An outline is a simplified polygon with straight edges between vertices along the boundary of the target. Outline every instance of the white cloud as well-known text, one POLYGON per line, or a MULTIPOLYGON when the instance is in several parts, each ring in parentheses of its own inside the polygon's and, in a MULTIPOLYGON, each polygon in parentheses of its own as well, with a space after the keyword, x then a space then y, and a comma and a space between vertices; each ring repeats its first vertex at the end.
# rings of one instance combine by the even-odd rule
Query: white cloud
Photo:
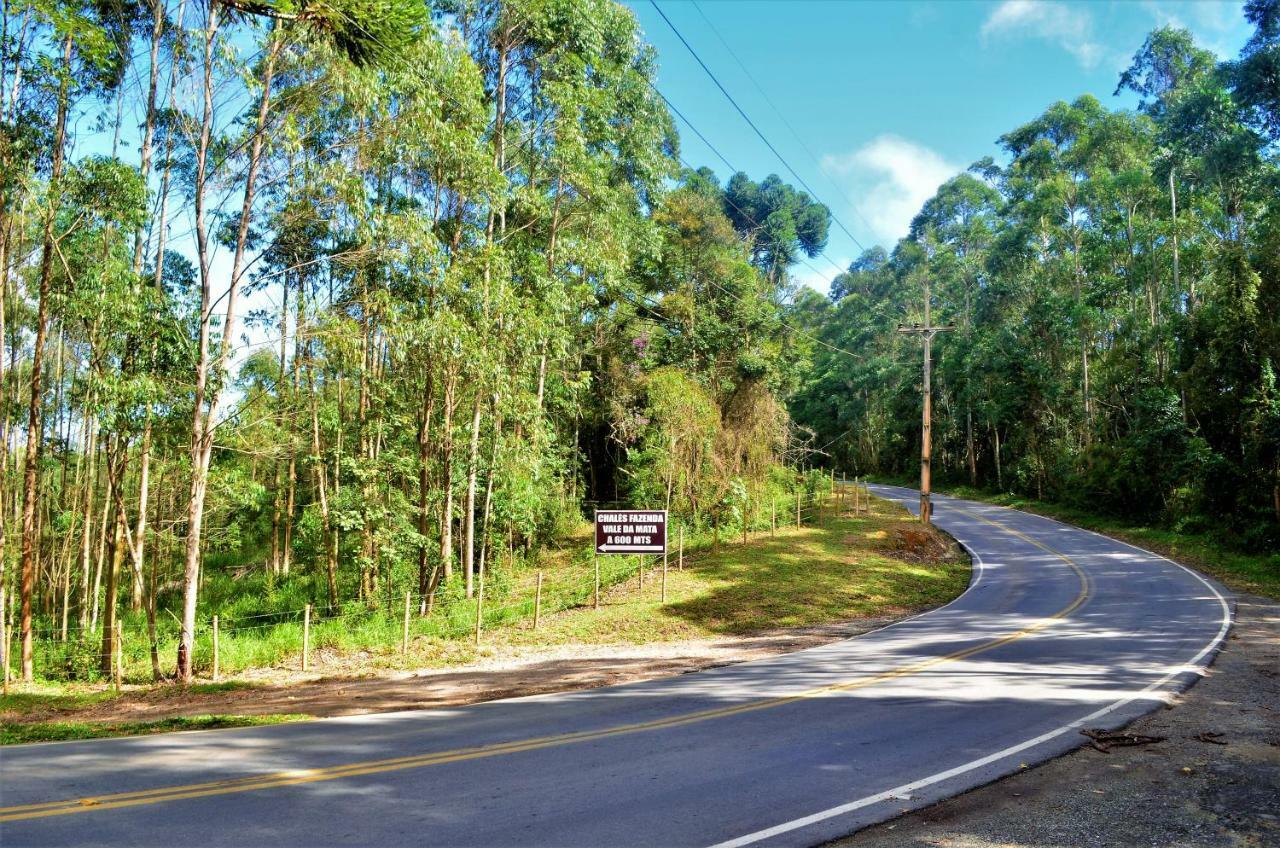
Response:
POLYGON ((1142 5, 1157 25, 1188 29, 1192 31, 1198 43, 1213 52, 1221 59, 1234 57, 1252 32, 1241 13, 1239 3, 1202 0, 1176 2, 1172 0, 1144 0, 1142 5))
POLYGON ((941 184, 964 169, 948 162, 941 155, 927 147, 897 136, 886 134, 877 137, 851 153, 823 156, 823 166, 846 182, 849 195, 856 201, 858 210, 880 240, 888 245, 907 234, 911 221, 941 184))
POLYGON ((985 42, 992 37, 1035 37, 1054 42, 1070 53, 1086 68, 1094 68, 1104 57, 1105 50, 1092 36, 1093 22, 1088 10, 1048 0, 1004 0, 988 17, 982 26, 981 34, 985 42))

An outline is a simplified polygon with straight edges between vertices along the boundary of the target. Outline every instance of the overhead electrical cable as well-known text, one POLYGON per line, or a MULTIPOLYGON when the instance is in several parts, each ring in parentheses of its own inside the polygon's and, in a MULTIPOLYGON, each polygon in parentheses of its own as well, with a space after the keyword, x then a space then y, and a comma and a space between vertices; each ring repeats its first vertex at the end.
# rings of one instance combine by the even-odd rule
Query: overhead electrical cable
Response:
MULTIPOLYGON (((650 80, 648 84, 668 106, 711 151, 714 155, 720 159, 731 172, 739 171, 727 159, 672 101, 650 80)), ((730 204, 743 218, 751 223, 758 229, 762 224, 731 201, 726 194, 724 198, 725 202, 730 204)), ((824 253, 819 255, 836 269, 837 273, 845 273, 846 270, 824 253)), ((802 256, 797 259, 820 276, 824 274, 808 262, 802 256)), ((679 157, 681 162, 690 170, 695 170, 683 157, 679 157)))
POLYGON ((692 0, 692 4, 714 35, 745 75, 773 112, 787 129, 798 144, 825 176, 828 182, 847 203, 859 220, 870 230, 875 229, 860 211, 857 205, 823 164, 821 159, 807 146, 802 137, 771 98, 702 9, 698 0, 692 0))
MULTIPOLYGON (((814 199, 821 202, 819 195, 807 183, 763 133, 755 123, 733 97, 680 31, 661 9, 656 0, 650 0, 651 4, 688 51, 738 113, 787 170, 814 199)), ((865 247, 828 207, 832 219, 859 248, 865 251, 865 247)))

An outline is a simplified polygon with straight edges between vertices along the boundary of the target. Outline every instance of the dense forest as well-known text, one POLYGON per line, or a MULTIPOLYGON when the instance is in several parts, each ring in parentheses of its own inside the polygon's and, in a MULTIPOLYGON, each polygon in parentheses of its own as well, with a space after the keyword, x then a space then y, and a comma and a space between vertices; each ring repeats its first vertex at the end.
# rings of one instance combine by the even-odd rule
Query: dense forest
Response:
POLYGON ((470 598, 487 560, 531 552, 602 502, 665 504, 691 526, 733 524, 747 498, 798 484, 778 470, 800 450, 781 400, 797 385, 804 353, 781 323, 791 261, 825 247, 828 210, 776 178, 717 180, 680 167, 672 121, 653 83, 655 59, 630 12, 607 0, 421 3, 416 0, 332 4, 6 0, 0 34, 3 315, 0 384, 0 575, 17 605, 22 676, 32 678, 34 640, 78 644, 92 665, 109 670, 118 616, 145 617, 155 675, 169 672, 156 647, 175 628, 177 676, 189 680, 209 580, 258 572, 237 590, 325 603, 331 611, 413 589, 425 612, 442 588, 470 598))
POLYGON ((654 84, 656 59, 628 10, 608 0, 345 0, 3 0, 0 38, 0 588, 16 623, 22 676, 34 677, 36 643, 62 643, 61 672, 89 676, 108 670, 121 617, 146 629, 154 676, 192 677, 196 635, 231 590, 273 609, 304 601, 336 610, 411 592, 421 605, 472 597, 480 575, 564 535, 600 504, 665 504, 687 527, 734 527, 760 498, 795 489, 807 465, 883 474, 911 470, 918 449, 919 351, 894 328, 917 317, 928 282, 935 314, 958 325, 937 347, 937 466, 965 479, 1164 520, 1227 523, 1250 546, 1276 544, 1280 499, 1280 396, 1274 372, 1280 338, 1279 5, 1273 0, 1247 4, 1258 33, 1238 61, 1220 63, 1175 29, 1154 32, 1119 85, 1143 98, 1140 112, 1110 111, 1090 97, 1058 106, 1001 139, 1007 162, 984 161, 942 187, 892 253, 873 249, 833 282, 830 301, 792 281, 792 263, 825 250, 830 213, 817 199, 771 175, 717 177, 682 160, 672 118, 654 84))
POLYGON ((1280 32, 1280 2, 1253 0, 1244 9, 1256 32, 1238 60, 1223 62, 1196 46, 1187 30, 1164 28, 1151 33, 1119 80, 1116 94, 1136 94, 1138 110, 1110 109, 1092 95, 1056 104, 1000 138, 1001 161, 983 160, 939 187, 893 250, 869 249, 832 282, 829 301, 810 291, 795 306, 796 318, 827 344, 815 348, 813 366, 790 405, 796 420, 815 430, 841 468, 890 475, 913 474, 920 460, 920 337, 897 334, 898 324, 921 322, 927 295, 933 324, 954 325, 934 338, 934 471, 951 483, 1001 489, 1191 531, 1215 530, 1223 540, 1254 550, 1280 550, 1280 32))

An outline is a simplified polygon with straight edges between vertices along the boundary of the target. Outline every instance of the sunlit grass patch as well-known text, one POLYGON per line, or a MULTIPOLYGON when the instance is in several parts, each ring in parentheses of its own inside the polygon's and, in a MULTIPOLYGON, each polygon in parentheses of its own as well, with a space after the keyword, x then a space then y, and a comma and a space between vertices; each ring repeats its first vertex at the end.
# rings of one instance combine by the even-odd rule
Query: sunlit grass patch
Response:
POLYGON ((748 544, 724 542, 718 552, 701 554, 682 572, 669 560, 666 604, 661 603, 661 561, 650 562, 642 591, 634 558, 613 557, 609 568, 618 568, 617 561, 625 559, 632 573, 604 596, 601 609, 578 608, 545 618, 536 634, 527 626, 488 637, 504 644, 538 645, 589 642, 637 644, 731 634, 735 635, 782 627, 804 626, 911 612, 943 603, 959 594, 969 582, 969 563, 956 549, 936 562, 904 563, 885 548, 885 541, 902 528, 919 530, 906 511, 886 501, 875 500, 870 515, 824 510, 814 523, 801 528, 787 527, 773 535, 766 531, 753 533, 748 544))

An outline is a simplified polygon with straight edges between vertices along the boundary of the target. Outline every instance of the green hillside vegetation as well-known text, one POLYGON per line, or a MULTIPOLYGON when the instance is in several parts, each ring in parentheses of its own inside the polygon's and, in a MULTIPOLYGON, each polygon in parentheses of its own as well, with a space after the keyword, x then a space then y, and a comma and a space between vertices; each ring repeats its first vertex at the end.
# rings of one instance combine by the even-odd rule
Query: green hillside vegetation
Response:
MULTIPOLYGON (((933 471, 940 483, 994 489, 1108 516, 1119 522, 1205 536, 1214 544, 1257 555, 1280 552, 1280 178, 1280 86, 1280 3, 1254 0, 1244 10, 1257 31, 1239 58, 1227 62, 1196 45, 1188 31, 1167 27, 1152 32, 1118 81, 1117 91, 1140 98, 1138 111, 1111 108, 1092 95, 1057 103, 999 138, 1000 160, 984 159, 942 185, 914 219, 909 235, 888 251, 872 248, 833 281, 830 299, 804 292, 792 314, 822 341, 802 386, 788 401, 793 417, 830 443, 836 465, 852 473, 913 477, 919 457, 920 339, 896 333, 897 324, 923 321, 925 282, 931 285, 932 322, 955 326, 934 339, 933 471)), ((1264 558, 1267 582, 1280 578, 1275 560, 1264 558)))

